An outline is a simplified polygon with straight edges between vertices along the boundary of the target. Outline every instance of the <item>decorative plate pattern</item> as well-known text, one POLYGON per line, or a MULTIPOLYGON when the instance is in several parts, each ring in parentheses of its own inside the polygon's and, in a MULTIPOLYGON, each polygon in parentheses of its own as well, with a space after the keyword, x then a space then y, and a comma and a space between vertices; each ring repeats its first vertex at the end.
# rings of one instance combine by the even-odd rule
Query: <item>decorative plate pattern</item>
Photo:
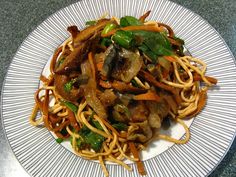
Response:
MULTIPOLYGON (((56 143, 52 135, 44 128, 37 128, 30 125, 28 121, 29 116, 34 103, 33 99, 34 93, 39 84, 39 77, 42 70, 56 48, 68 37, 67 26, 75 24, 80 28, 84 27, 85 21, 92 19, 96 19, 106 12, 114 16, 120 17, 126 15, 139 16, 148 10, 152 10, 149 19, 156 20, 169 24, 173 28, 177 35, 185 40, 186 46, 193 56, 203 59, 207 63, 208 67, 207 75, 215 76, 219 81, 216 88, 209 91, 207 104, 203 111, 197 116, 191 126, 191 139, 187 144, 181 145, 175 145, 162 153, 154 157, 144 161, 148 176, 207 176, 218 165, 225 155, 234 139, 236 127, 236 76, 235 59, 225 43, 218 33, 204 20, 200 16, 181 6, 166 0, 104 0, 100 1, 94 0, 86 0, 71 5, 53 14, 40 25, 27 37, 18 50, 9 68, 5 81, 2 93, 2 115, 4 128, 11 147, 15 155, 21 164, 31 176, 103 176, 103 173, 98 163, 85 160, 75 155, 62 146, 56 143)), ((110 176, 118 177, 139 176, 135 164, 130 164, 134 172, 129 172, 119 165, 109 164, 107 166, 110 176)))

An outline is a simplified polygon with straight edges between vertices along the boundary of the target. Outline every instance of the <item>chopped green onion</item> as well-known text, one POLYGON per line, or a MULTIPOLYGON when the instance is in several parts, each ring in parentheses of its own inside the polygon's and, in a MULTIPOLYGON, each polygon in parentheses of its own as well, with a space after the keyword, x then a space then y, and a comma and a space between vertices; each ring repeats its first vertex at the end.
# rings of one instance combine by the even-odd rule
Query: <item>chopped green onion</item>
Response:
POLYGON ((57 137, 56 142, 60 144, 61 142, 62 144, 63 140, 62 138, 58 138, 57 137))
POLYGON ((94 20, 91 21, 88 21, 84 24, 88 26, 94 25, 98 22, 94 20))
POLYGON ((134 46, 134 37, 132 33, 133 32, 128 31, 124 31, 120 30, 118 31, 112 36, 112 40, 116 43, 122 47, 124 47, 124 48, 128 49, 134 46))
POLYGON ((120 131, 124 131, 127 130, 127 125, 123 123, 119 122, 119 123, 112 124, 112 126, 116 129, 120 131))
POLYGON ((101 34, 106 34, 117 27, 118 26, 112 23, 110 23, 106 25, 103 30, 101 34))
POLYGON ((63 100, 62 103, 72 111, 76 114, 78 109, 78 107, 72 103, 68 101, 63 100))
POLYGON ((132 16, 124 16, 126 17, 122 17, 120 20, 120 25, 121 27, 132 26, 136 26, 143 25, 143 23, 141 22, 136 18, 132 16))
POLYGON ((58 62, 56 64, 56 68, 57 68, 65 61, 65 57, 60 57, 62 58, 59 58, 58 62))
POLYGON ((108 47, 109 46, 113 43, 112 42, 110 38, 102 38, 101 41, 101 45, 104 46, 108 47))
POLYGON ((137 84, 136 80, 132 79, 131 82, 134 87, 140 87, 138 83, 137 84))
POLYGON ((64 90, 67 92, 70 92, 72 89, 73 85, 73 81, 71 81, 67 82, 64 86, 64 90))

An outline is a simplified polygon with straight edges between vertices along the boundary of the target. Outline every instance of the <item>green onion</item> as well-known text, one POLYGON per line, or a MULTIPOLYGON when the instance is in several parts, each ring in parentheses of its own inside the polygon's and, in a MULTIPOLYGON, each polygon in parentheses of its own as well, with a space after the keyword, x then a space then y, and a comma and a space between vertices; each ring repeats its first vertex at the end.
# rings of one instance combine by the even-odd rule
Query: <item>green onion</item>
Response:
POLYGON ((58 138, 57 137, 56 142, 60 144, 61 142, 62 144, 63 140, 62 138, 58 138))
POLYGON ((101 41, 101 45, 107 47, 111 45, 112 43, 111 39, 109 38, 102 38, 101 41))
POLYGON ((65 61, 65 57, 60 57, 57 63, 56 64, 56 68, 57 68, 65 61))
POLYGON ((120 20, 120 25, 121 27, 132 26, 136 26, 143 25, 143 23, 141 22, 136 18, 132 16, 124 16, 126 17, 122 17, 120 20))
POLYGON ((103 30, 101 34, 104 35, 102 34, 106 34, 117 27, 118 26, 112 23, 110 23, 106 25, 103 30))
POLYGON ((118 31, 112 36, 112 40, 116 43, 122 47, 124 47, 124 48, 128 49, 134 46, 134 37, 132 33, 133 32, 128 31, 124 31, 120 30, 118 31))
POLYGON ((120 131, 124 131, 127 130, 127 125, 123 123, 119 122, 119 123, 112 124, 112 126, 116 129, 120 131))
POLYGON ((88 21, 84 24, 88 26, 94 25, 98 22, 94 20, 91 21, 88 21))
POLYGON ((64 90, 67 92, 70 92, 72 89, 73 85, 73 81, 71 81, 67 82, 64 86, 64 90))
POLYGON ((138 87, 139 88, 140 87, 138 83, 137 84, 136 80, 132 79, 131 82, 134 87, 138 87))
POLYGON ((77 114, 78 107, 72 103, 68 101, 62 100, 64 101, 61 101, 63 104, 76 114, 77 114))

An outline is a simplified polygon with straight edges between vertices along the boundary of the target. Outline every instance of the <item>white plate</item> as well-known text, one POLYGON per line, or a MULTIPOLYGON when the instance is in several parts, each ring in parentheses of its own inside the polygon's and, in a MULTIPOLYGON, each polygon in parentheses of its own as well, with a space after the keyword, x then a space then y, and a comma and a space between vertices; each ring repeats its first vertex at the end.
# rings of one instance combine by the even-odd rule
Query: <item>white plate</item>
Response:
MULTIPOLYGON (((52 135, 44 128, 39 128, 33 127, 29 124, 28 119, 34 103, 33 98, 34 93, 38 87, 40 74, 56 48, 68 37, 67 27, 71 25, 77 25, 81 30, 87 20, 96 19, 106 12, 113 16, 120 17, 126 15, 130 15, 138 17, 148 10, 153 10, 148 19, 163 22, 170 25, 174 30, 177 35, 185 40, 186 46, 193 56, 202 59, 207 63, 208 67, 207 75, 216 77, 219 81, 216 87, 208 92, 208 97, 207 104, 203 111, 195 118, 191 126, 191 139, 187 144, 181 145, 166 144, 160 140, 150 152, 143 153, 144 161, 148 176, 207 176, 219 163, 225 155, 234 139, 236 127, 236 72, 234 58, 224 41, 214 29, 204 20, 200 16, 181 6, 169 1, 163 0, 158 1, 150 0, 119 0, 114 1, 110 0, 88 0, 73 4, 53 14, 40 25, 27 37, 18 50, 9 68, 2 93, 2 111, 3 123, 8 140, 14 153, 21 164, 31 176, 103 176, 103 173, 98 163, 82 159, 70 151, 69 146, 65 144, 57 144, 52 135)), ((118 177, 139 176, 135 164, 130 164, 134 172, 129 172, 122 167, 112 164, 106 165, 111 176, 118 177)), ((181 137, 181 133, 173 136, 181 137)))

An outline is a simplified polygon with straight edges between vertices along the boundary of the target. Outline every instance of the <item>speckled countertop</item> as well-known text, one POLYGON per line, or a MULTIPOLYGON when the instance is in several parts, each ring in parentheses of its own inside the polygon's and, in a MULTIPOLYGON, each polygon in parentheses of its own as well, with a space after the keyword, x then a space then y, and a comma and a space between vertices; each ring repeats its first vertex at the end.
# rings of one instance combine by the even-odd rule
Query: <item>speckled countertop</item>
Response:
MULTIPOLYGON (((76 0, 37 0, 39 1, 31 0, 0 0, 0 60, 1 58, 0 67, 0 89, 1 87, 8 67, 17 49, 30 32, 50 15, 56 11, 72 3, 77 2, 76 0)), ((236 0, 172 0, 175 2, 186 7, 200 15, 212 25, 220 34, 224 38, 235 57, 236 55, 236 0)), ((28 175, 21 166, 14 156, 8 144, 4 134, 0 120, 0 176, 3 177, 28 176, 28 175)), ((220 164, 211 175, 211 177, 215 176, 218 177, 232 177, 236 176, 236 142, 235 140, 228 153, 220 164)))

